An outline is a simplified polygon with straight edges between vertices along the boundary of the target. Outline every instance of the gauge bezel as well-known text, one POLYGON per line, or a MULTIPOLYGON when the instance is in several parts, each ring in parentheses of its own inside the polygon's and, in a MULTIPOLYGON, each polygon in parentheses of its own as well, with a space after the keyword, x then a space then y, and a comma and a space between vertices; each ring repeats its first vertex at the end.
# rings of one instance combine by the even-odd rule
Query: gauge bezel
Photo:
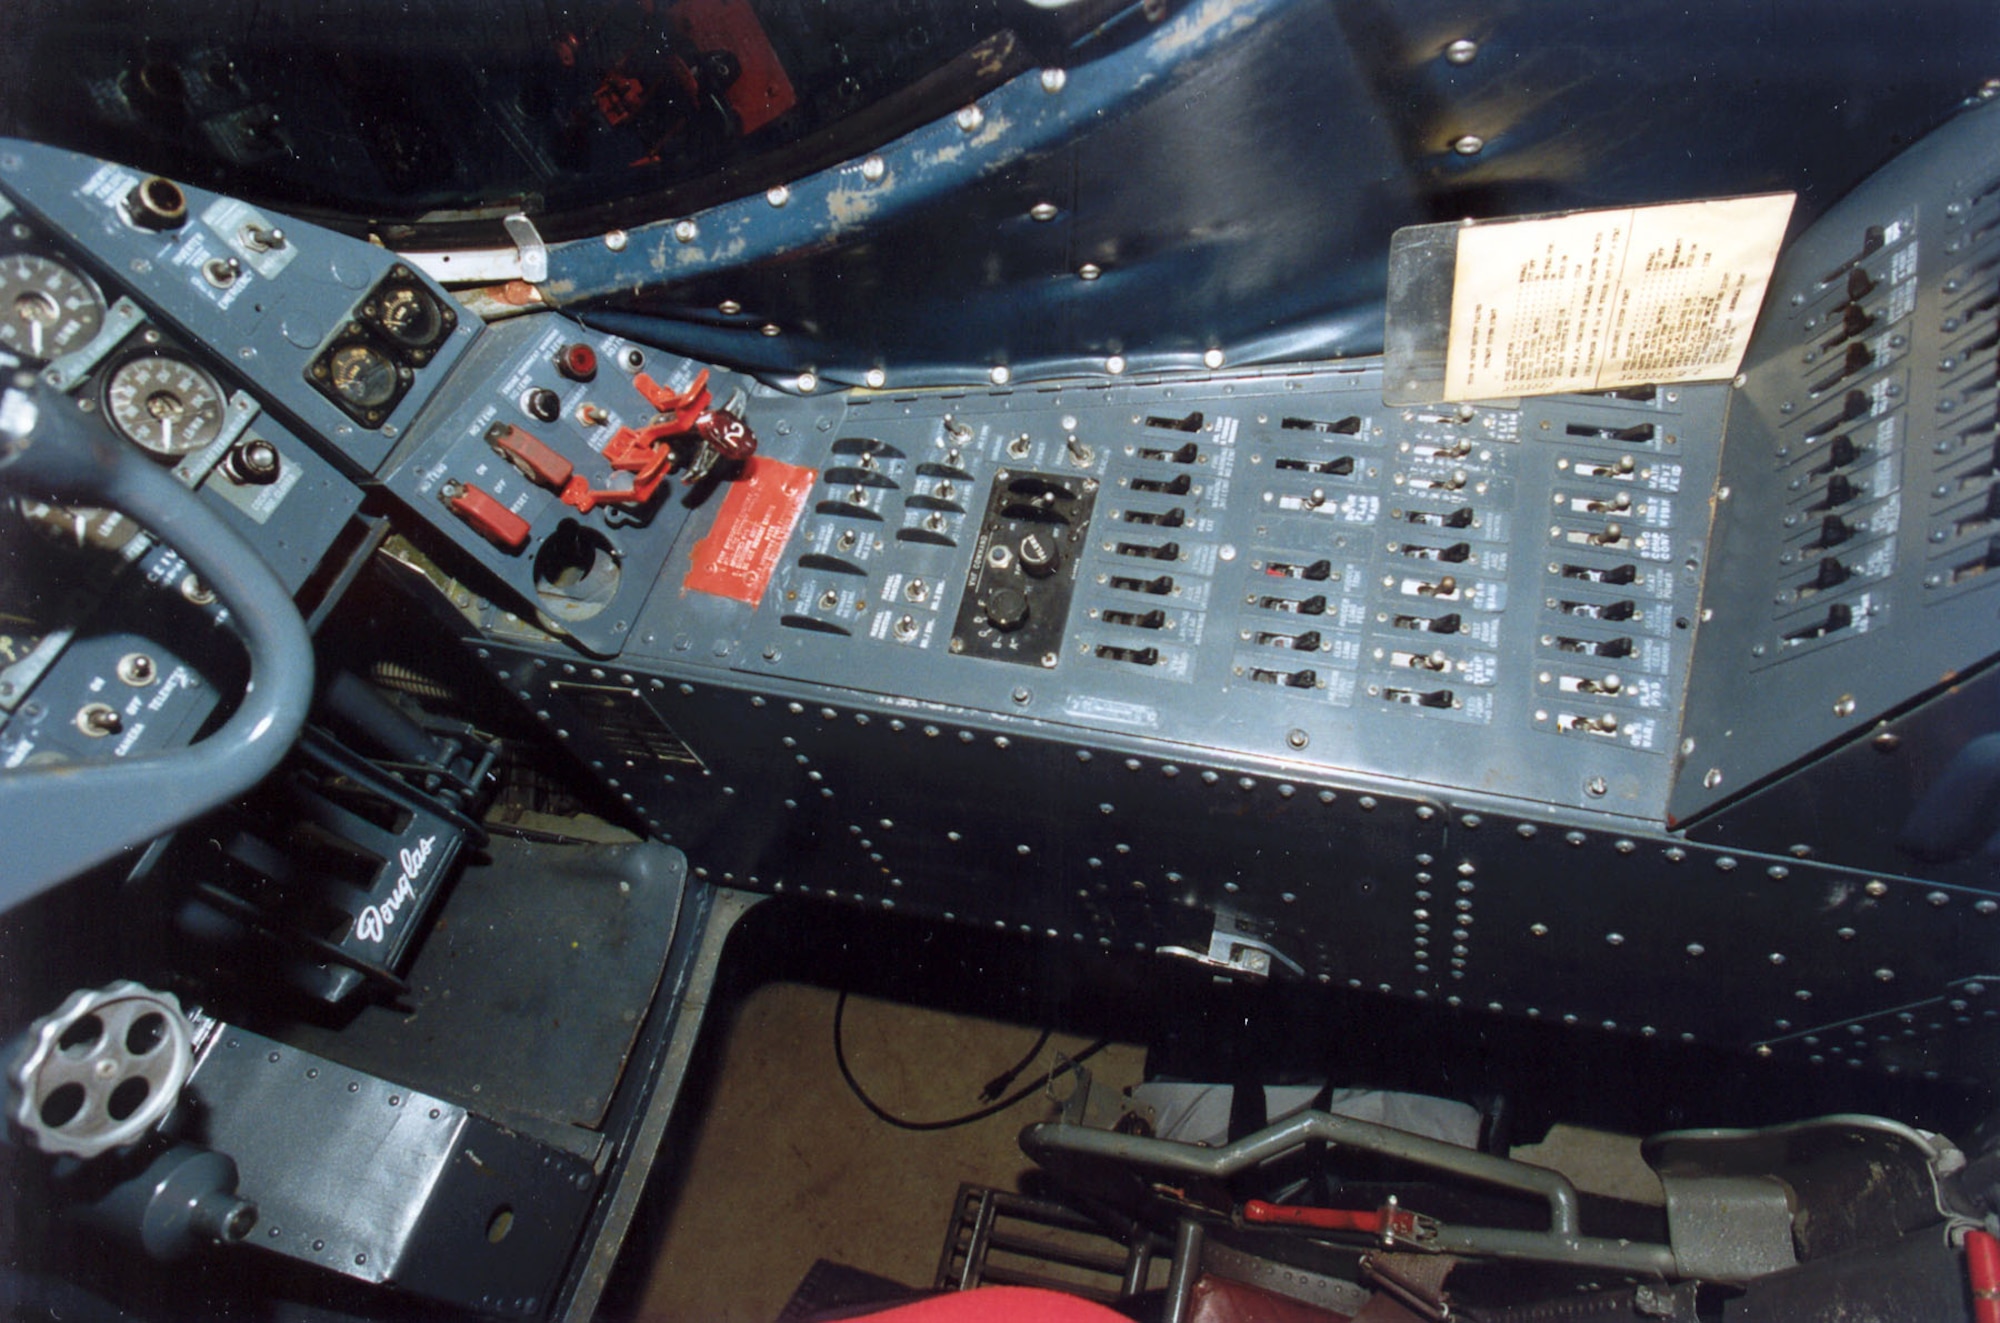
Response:
POLYGON ((170 451, 164 451, 148 445, 132 435, 120 420, 111 398, 112 389, 119 376, 133 365, 148 359, 157 359, 176 364, 197 375, 211 388, 217 403, 216 436, 228 427, 230 389, 216 373, 177 348, 150 336, 143 337, 140 345, 111 359, 99 374, 92 390, 106 424, 119 437, 153 458, 171 464, 177 464, 189 455, 198 453, 215 440, 214 435, 197 444, 170 451))
POLYGON ((397 263, 356 307, 354 317, 388 346, 396 359, 415 367, 427 365, 457 328, 458 318, 448 301, 436 293, 410 267, 397 263), (432 327, 427 335, 411 337, 391 327, 386 316, 385 301, 396 293, 409 293, 429 311, 432 327))
POLYGON ((101 283, 82 265, 64 253, 33 241, 33 232, 22 224, 15 224, 0 246, 0 264, 18 257, 36 258, 58 267, 80 282, 97 304, 97 327, 87 337, 64 352, 37 358, 23 350, 9 350, 21 355, 29 366, 38 368, 84 348, 95 341, 111 318, 111 301, 101 283))
POLYGON ((345 324, 314 356, 304 374, 307 381, 345 414, 364 427, 378 430, 394 412, 414 384, 415 374, 411 366, 403 361, 392 346, 357 319, 345 324), (334 384, 331 367, 334 357, 344 349, 360 344, 381 355, 396 371, 395 389, 380 405, 363 407, 346 398, 334 384))

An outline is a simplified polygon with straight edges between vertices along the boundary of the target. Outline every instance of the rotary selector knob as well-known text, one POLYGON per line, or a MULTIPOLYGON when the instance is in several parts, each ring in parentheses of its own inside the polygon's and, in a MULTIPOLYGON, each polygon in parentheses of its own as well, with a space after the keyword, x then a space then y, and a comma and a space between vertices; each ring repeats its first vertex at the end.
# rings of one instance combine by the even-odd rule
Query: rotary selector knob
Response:
POLYGON ((1030 612, 1028 599, 1020 590, 1009 587, 996 589, 987 599, 984 608, 985 617, 991 626, 1002 633, 1018 630, 1027 622, 1030 612))
POLYGON ((1022 538, 1018 551, 1018 560, 1024 572, 1036 578, 1045 578, 1053 574, 1061 565, 1061 553, 1056 543, 1041 533, 1031 532, 1022 538))

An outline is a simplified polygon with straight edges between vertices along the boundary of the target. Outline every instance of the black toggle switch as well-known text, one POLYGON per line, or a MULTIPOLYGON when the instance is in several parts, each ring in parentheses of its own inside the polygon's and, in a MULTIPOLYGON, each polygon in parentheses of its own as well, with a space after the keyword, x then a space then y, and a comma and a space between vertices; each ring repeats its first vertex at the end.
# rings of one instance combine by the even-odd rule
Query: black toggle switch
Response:
POLYGON ((1812 471, 1814 475, 1829 473, 1835 470, 1852 466, 1859 457, 1860 451, 1848 434, 1843 433, 1834 437, 1829 445, 1826 462, 1812 471))
POLYGON ((1455 706, 1455 694, 1449 689, 1423 691, 1386 687, 1381 690, 1381 696, 1384 700, 1405 705, 1439 709, 1449 709, 1455 706))
POLYGON ((1847 542, 1854 536, 1854 530, 1839 515, 1830 513, 1825 516, 1821 524, 1817 545, 1823 548, 1831 548, 1847 542))
POLYGON ((1317 686, 1318 680, 1316 672, 1310 669, 1289 672, 1260 668, 1252 668, 1248 673, 1250 679, 1256 682, 1288 687, 1309 689, 1317 686))
POLYGON ((1813 385, 1810 389, 1816 394, 1832 389, 1843 379, 1864 370, 1874 362, 1874 353, 1865 342, 1854 342, 1849 344, 1840 366, 1837 370, 1813 385))
POLYGON ((1602 569, 1585 565, 1564 564, 1561 572, 1563 577, 1573 579, 1616 586, 1630 585, 1637 580, 1638 574, 1636 566, 1624 564, 1602 569))
POLYGON ((1852 577, 1852 571, 1835 556, 1827 555, 1820 560, 1814 582, 1815 590, 1824 591, 1838 586, 1852 577))
POLYGON ((1846 474, 1836 473, 1829 478, 1825 489, 1823 501, 1813 508, 1828 510, 1832 510, 1855 501, 1861 495, 1861 491, 1846 474))
POLYGON ((1837 602, 1830 606, 1825 617, 1813 624, 1785 634, 1784 638, 1789 645, 1813 641, 1849 628, 1852 623, 1852 608, 1846 603, 1837 602))
POLYGON ((1851 390, 1846 393, 1839 413, 1819 425, 1806 435, 1808 440, 1815 440, 1852 421, 1868 414, 1871 407, 1871 399, 1865 391, 1851 390))
POLYGON ((1886 242, 1886 232, 1881 225, 1869 225, 1865 230, 1860 252, 1822 278, 1821 285, 1829 284, 1858 268, 1861 262, 1883 248, 1886 242))

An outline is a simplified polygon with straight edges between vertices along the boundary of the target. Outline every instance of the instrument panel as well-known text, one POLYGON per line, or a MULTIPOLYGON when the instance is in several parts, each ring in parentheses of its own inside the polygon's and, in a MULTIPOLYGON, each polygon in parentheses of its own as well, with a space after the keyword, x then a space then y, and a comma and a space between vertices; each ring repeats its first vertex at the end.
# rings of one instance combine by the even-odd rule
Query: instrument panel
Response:
MULTIPOLYGON (((1966 115, 1818 223, 1787 255, 1743 381, 1436 408, 1384 406, 1376 360, 978 390, 842 391, 738 375, 543 311, 486 326, 396 255, 182 186, 39 147, 9 146, 4 344, 231 515, 296 590, 323 581, 362 527, 384 518, 441 567, 474 657, 600 785, 711 880, 1119 947, 1185 952, 1242 972, 1251 950, 1298 976, 1439 1002, 1777 1050, 1914 1006, 1946 1005, 1985 968, 1990 860, 1885 852, 1880 831, 1825 816, 1797 832, 1817 757, 1952 695, 1989 660, 1990 307, 1993 188, 1960 175, 1996 132, 1990 110, 1966 115), (1810 932, 1806 951, 1757 934, 1810 932)), ((18 708, 4 735, 13 760, 110 747, 91 687, 136 648, 65 652, 28 612, 13 647, 16 690, 65 695, 37 723, 18 708)), ((200 606, 158 541, 106 514, 15 506, 85 551, 137 564, 123 581, 200 606)), ((1938 1074, 1974 1069, 1981 1026, 1939 1022, 1865 1060, 1938 1074)))

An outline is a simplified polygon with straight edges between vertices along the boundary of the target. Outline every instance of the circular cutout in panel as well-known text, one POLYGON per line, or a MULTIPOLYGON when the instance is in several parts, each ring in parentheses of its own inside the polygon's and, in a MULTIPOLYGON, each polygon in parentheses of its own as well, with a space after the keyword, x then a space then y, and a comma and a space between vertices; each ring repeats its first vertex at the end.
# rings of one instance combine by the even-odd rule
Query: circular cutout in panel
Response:
POLYGON ((545 610, 559 622, 576 623, 596 617, 616 596, 622 575, 617 554, 604 534, 566 519, 544 540, 534 559, 535 588, 545 610))

